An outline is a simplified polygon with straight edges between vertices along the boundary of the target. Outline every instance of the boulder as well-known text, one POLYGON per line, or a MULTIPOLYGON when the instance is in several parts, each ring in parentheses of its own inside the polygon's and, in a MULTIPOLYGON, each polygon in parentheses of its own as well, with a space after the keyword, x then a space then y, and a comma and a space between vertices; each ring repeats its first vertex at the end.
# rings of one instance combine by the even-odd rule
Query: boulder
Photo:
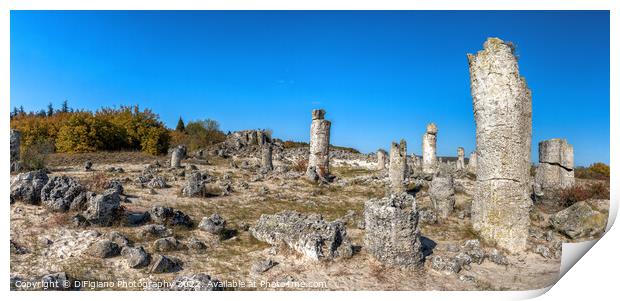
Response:
POLYGON ((576 203, 569 207, 555 214, 550 217, 550 222, 553 228, 573 239, 595 236, 601 234, 605 229, 607 221, 607 215, 601 213, 592 209, 586 202, 582 201, 576 203))
POLYGON ((106 258, 118 256, 120 253, 120 247, 115 243, 107 239, 103 239, 98 241, 94 243, 87 249, 87 253, 91 256, 99 258, 106 258))
POLYGON ((55 176, 49 179, 49 180, 43 187, 41 191, 41 201, 47 208, 53 211, 64 212, 69 210, 74 200, 82 198, 77 202, 82 202, 86 199, 85 188, 81 185, 73 178, 64 175, 62 176, 55 176))
POLYGON ((164 237, 166 238, 161 238, 154 241, 153 245, 153 249, 156 251, 163 252, 168 252, 173 251, 180 250, 185 248, 185 246, 173 237, 164 237))
POLYGON ((138 233, 138 237, 141 239, 150 239, 155 238, 166 237, 172 235, 172 233, 169 229, 162 225, 150 224, 151 225, 146 225, 141 228, 138 233))
POLYGON ((322 216, 315 214, 307 215, 293 211, 283 211, 279 213, 271 215, 263 214, 256 223, 256 226, 250 229, 251 234, 257 239, 268 243, 272 245, 285 245, 307 257, 314 260, 331 260, 340 257, 348 256, 351 252, 352 247, 347 236, 345 227, 343 221, 335 221, 329 222, 324 220, 322 216))
POLYGON ((215 213, 209 217, 204 217, 200 223, 198 227, 202 230, 203 230, 212 234, 216 234, 217 235, 221 233, 225 230, 226 224, 226 220, 222 218, 219 214, 215 213))
POLYGON ((121 255, 124 257, 128 267, 135 269, 145 267, 149 264, 150 260, 150 256, 144 249, 141 245, 137 247, 124 247, 121 252, 121 255))
POLYGON ((15 201, 19 201, 30 204, 39 204, 41 200, 41 191, 44 186, 49 180, 47 173, 43 170, 37 170, 18 174, 11 183, 10 188, 10 195, 11 203, 15 201))
POLYGON ((188 176, 186 181, 183 187, 182 186, 181 194, 186 197, 198 197, 205 196, 205 184, 211 180, 208 174, 195 171, 188 176))
POLYGON ((110 226, 113 222, 117 215, 117 213, 120 207, 120 197, 117 191, 112 189, 104 191, 102 194, 89 198, 87 208, 84 212, 84 217, 92 224, 103 226, 110 226))
POLYGON ((446 218, 453 212, 455 203, 455 196, 454 181, 451 176, 435 176, 431 182, 430 186, 429 193, 433 207, 438 216, 444 219, 446 218))
POLYGON ((156 206, 149 211, 149 213, 152 221, 156 223, 161 224, 168 226, 181 226, 189 228, 193 225, 193 223, 190 217, 181 211, 170 207, 156 206))
POLYGON ((150 273, 171 273, 181 271, 183 264, 181 260, 175 257, 167 256, 158 254, 153 257, 151 268, 149 269, 150 273))

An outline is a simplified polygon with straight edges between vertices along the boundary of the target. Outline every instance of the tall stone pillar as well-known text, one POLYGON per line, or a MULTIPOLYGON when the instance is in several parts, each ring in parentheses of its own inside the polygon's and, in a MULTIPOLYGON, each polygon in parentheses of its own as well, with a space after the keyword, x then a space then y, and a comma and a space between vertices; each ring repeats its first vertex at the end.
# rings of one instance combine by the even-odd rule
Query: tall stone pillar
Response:
POLYGON ((187 151, 186 147, 183 145, 179 145, 173 149, 171 156, 171 167, 176 168, 181 167, 181 160, 185 158, 187 151))
POLYGON ((464 148, 460 147, 458 147, 457 150, 457 160, 456 164, 457 170, 463 170, 465 169, 464 152, 464 148))
POLYGON ((477 155, 475 151, 474 151, 470 153, 469 160, 467 167, 469 173, 476 174, 477 166, 477 155))
POLYGON ((324 119, 325 113, 324 109, 312 110, 312 119, 310 137, 310 153, 308 165, 308 169, 313 168, 320 177, 326 177, 329 173, 329 154, 330 134, 331 122, 324 119))
POLYGON ((386 168, 387 162, 387 154, 385 150, 381 149, 379 150, 378 150, 376 154, 377 156, 377 170, 383 170, 386 168))
POLYGON ((10 129, 10 170, 11 172, 18 171, 19 169, 20 163, 20 152, 21 138, 21 134, 18 130, 14 129, 10 129))
POLYGON ((261 171, 266 172, 272 171, 273 169, 272 156, 272 147, 271 143, 266 143, 262 145, 261 170, 261 171))
POLYGON ((426 133, 423 135, 422 146, 423 155, 422 170, 425 173, 435 173, 438 164, 436 155, 436 151, 437 131, 438 133, 437 126, 433 123, 429 123, 426 129, 426 133))
POLYGON ((407 191, 404 183, 407 171, 407 146, 405 140, 401 140, 399 145, 397 142, 392 142, 390 151, 389 174, 390 184, 390 188, 392 193, 401 193, 407 191))
POLYGON ((529 190, 532 113, 531 93, 524 79, 519 74, 519 69, 513 46, 497 38, 489 38, 484 44, 484 49, 475 54, 468 54, 471 88, 476 126, 477 177, 471 215, 473 228, 483 238, 510 252, 517 252, 525 250, 530 225, 529 212, 532 202, 529 195, 529 190))
POLYGON ((542 196, 547 191, 551 191, 559 189, 569 188, 573 186, 575 182, 574 175, 574 155, 573 146, 568 143, 566 139, 560 139, 557 138, 539 142, 539 165, 536 170, 535 183, 535 191, 537 196, 542 196))

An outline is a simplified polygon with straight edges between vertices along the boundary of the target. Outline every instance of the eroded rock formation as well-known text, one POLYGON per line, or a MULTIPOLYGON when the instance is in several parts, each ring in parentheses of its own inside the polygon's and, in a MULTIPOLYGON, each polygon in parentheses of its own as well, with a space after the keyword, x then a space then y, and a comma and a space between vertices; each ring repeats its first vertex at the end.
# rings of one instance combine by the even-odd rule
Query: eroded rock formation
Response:
POLYGON ((407 145, 405 140, 401 140, 400 143, 392 142, 390 151, 389 170, 390 188, 393 193, 400 193, 405 191, 406 189, 404 181, 406 177, 407 171, 407 145))
POLYGON ((435 173, 437 166, 436 147, 437 135, 438 131, 437 126, 433 123, 428 123, 425 134, 423 136, 422 142, 423 160, 422 165, 424 173, 435 173))
POLYGON ((329 174, 329 154, 330 134, 331 122, 324 119, 325 111, 321 109, 312 111, 312 119, 310 135, 310 151, 308 163, 308 168, 314 168, 319 177, 324 178, 329 174))

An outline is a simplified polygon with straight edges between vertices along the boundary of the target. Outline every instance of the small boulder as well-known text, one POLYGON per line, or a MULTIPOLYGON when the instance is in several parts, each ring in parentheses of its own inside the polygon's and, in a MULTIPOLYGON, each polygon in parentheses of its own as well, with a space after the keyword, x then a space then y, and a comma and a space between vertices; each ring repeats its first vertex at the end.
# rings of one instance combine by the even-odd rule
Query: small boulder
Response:
POLYGON ((586 202, 582 201, 576 203, 569 207, 555 214, 550 217, 550 222, 553 228, 573 239, 596 236, 602 233, 605 229, 607 221, 607 216, 593 209, 586 202))
POLYGON ((173 237, 164 237, 166 238, 161 238, 154 241, 153 245, 153 249, 156 251, 163 252, 168 252, 173 251, 180 250, 185 248, 185 246, 173 237))
POLYGON ((124 247, 121 252, 121 254, 125 259, 128 266, 135 269, 145 267, 149 264, 150 260, 150 256, 141 245, 137 247, 124 247))
POLYGON ((41 200, 41 191, 44 186, 49 180, 47 173, 43 170, 38 170, 19 174, 18 174, 11 183, 10 188, 10 196, 11 202, 18 201, 30 204, 39 204, 41 200))
POLYGON ((167 256, 158 254, 153 257, 151 268, 149 269, 150 273, 168 273, 177 272, 181 270, 183 265, 182 261, 175 257, 167 256))
POLYGON ((110 226, 117 216, 118 211, 120 207, 120 197, 117 191, 111 189, 103 192, 102 194, 92 197, 88 200, 87 209, 83 213, 85 218, 92 224, 103 226, 110 226))
POLYGON ((87 253, 91 256, 99 258, 105 258, 114 257, 120 255, 120 247, 115 243, 107 239, 103 239, 98 241, 94 243, 87 249, 87 253))
POLYGON ((226 220, 222 218, 219 214, 215 213, 209 217, 204 217, 200 223, 198 227, 202 230, 203 230, 212 234, 218 235, 224 231, 226 226, 226 220))

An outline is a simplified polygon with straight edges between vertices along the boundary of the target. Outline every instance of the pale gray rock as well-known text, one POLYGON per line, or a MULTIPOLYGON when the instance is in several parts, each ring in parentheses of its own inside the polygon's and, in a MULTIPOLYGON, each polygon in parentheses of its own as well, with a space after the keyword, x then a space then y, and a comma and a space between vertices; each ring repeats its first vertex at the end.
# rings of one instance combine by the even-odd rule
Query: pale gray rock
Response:
POLYGON ((455 197, 454 180, 452 176, 440 176, 438 175, 433 177, 433 179, 430 184, 429 193, 434 210, 440 218, 444 219, 448 217, 454 210, 455 202, 455 197))
POLYGON ((101 226, 110 226, 116 218, 120 205, 120 197, 117 191, 111 189, 105 191, 101 194, 90 197, 87 203, 87 207, 83 214, 89 223, 101 226))
POLYGON ((153 258, 151 266, 149 270, 150 273, 171 273, 181 271, 184 263, 180 259, 175 257, 156 254, 153 258))
POLYGON ((600 235, 605 229, 607 222, 607 215, 592 209, 590 205, 583 201, 582 202, 578 202, 563 210, 558 212, 550 217, 550 222, 552 227, 561 233, 566 235, 572 239, 582 238, 587 237, 600 235))
POLYGON ((15 129, 11 129, 10 132, 10 172, 15 172, 19 171, 20 167, 20 153, 21 137, 21 132, 15 129))
POLYGON ((212 234, 216 234, 216 235, 220 234, 225 230, 226 224, 226 220, 222 218, 219 214, 215 213, 209 217, 204 217, 201 221, 198 227, 202 230, 203 230, 212 234))
POLYGON ((573 146, 568 143, 566 139, 557 139, 557 138, 539 142, 539 164, 536 171, 534 191, 537 197, 545 201, 550 198, 545 195, 560 189, 565 189, 574 186, 575 182, 574 175, 574 155, 573 146))
POLYGON ((391 192, 396 193, 401 193, 406 191, 405 183, 405 179, 407 174, 407 166, 406 162, 407 154, 407 145, 405 140, 401 140, 400 143, 392 142, 390 150, 389 167, 388 173, 390 182, 390 188, 391 192))
POLYGON ((365 249, 376 259, 385 264, 393 266, 416 266, 420 265, 423 259, 422 244, 420 240, 420 230, 418 220, 419 218, 414 197, 404 193, 380 199, 372 199, 366 202, 364 211, 365 227, 365 236, 364 241, 365 249))
POLYGON ((377 165, 376 169, 379 170, 385 170, 388 165, 388 160, 387 153, 385 150, 381 149, 379 149, 376 154, 377 160, 377 165))
POLYGON ((458 147, 457 150, 457 156, 456 169, 459 170, 464 170, 465 168, 464 152, 464 148, 462 147, 458 147))
POLYGON ((532 120, 532 108, 531 93, 524 79, 519 74, 519 69, 513 46, 497 38, 489 38, 484 44, 484 49, 475 54, 468 54, 470 76, 476 128, 477 177, 471 215, 473 228, 483 238, 510 252, 525 251, 530 222, 529 213, 532 202, 530 198, 530 163, 532 120))
POLYGON ((49 179, 46 172, 42 170, 37 170, 18 174, 11 183, 10 188, 10 195, 11 203, 18 201, 30 204, 39 204, 41 200, 41 190, 48 181, 49 179))
POLYGON ((121 255, 123 256, 128 267, 136 269, 148 266, 150 262, 150 256, 141 245, 136 247, 125 247, 121 249, 121 255))
POLYGON ((436 171, 438 162, 437 163, 436 149, 437 135, 438 131, 437 126, 433 123, 429 123, 426 128, 426 132, 423 136, 422 143, 422 168, 423 172, 431 174, 436 171))
POLYGON ((171 155, 171 167, 173 168, 177 168, 181 167, 181 161, 185 158, 187 153, 187 149, 185 145, 179 145, 173 149, 171 155))
POLYGON ((308 163, 308 169, 314 166, 314 169, 320 178, 325 178, 330 174, 329 163, 329 151, 331 122, 324 119, 325 111, 321 109, 312 111, 312 119, 310 135, 310 151, 308 163))
POLYGON ((103 239, 95 242, 87 249, 87 253, 91 256, 99 258, 107 258, 114 257, 120 255, 120 247, 115 243, 107 239, 103 239))
POLYGON ((330 222, 326 221, 319 215, 315 214, 307 215, 293 211, 283 211, 279 213, 271 215, 263 214, 256 223, 256 225, 250 229, 251 234, 257 239, 268 243, 272 245, 285 245, 312 260, 330 260, 342 257, 350 256, 352 247, 347 236, 346 229, 343 222, 338 220, 330 222))
POLYGON ((81 197, 85 199, 85 188, 73 178, 64 175, 62 176, 53 176, 43 187, 41 191, 41 198, 42 204, 52 211, 63 212, 68 211, 75 200, 81 197))

